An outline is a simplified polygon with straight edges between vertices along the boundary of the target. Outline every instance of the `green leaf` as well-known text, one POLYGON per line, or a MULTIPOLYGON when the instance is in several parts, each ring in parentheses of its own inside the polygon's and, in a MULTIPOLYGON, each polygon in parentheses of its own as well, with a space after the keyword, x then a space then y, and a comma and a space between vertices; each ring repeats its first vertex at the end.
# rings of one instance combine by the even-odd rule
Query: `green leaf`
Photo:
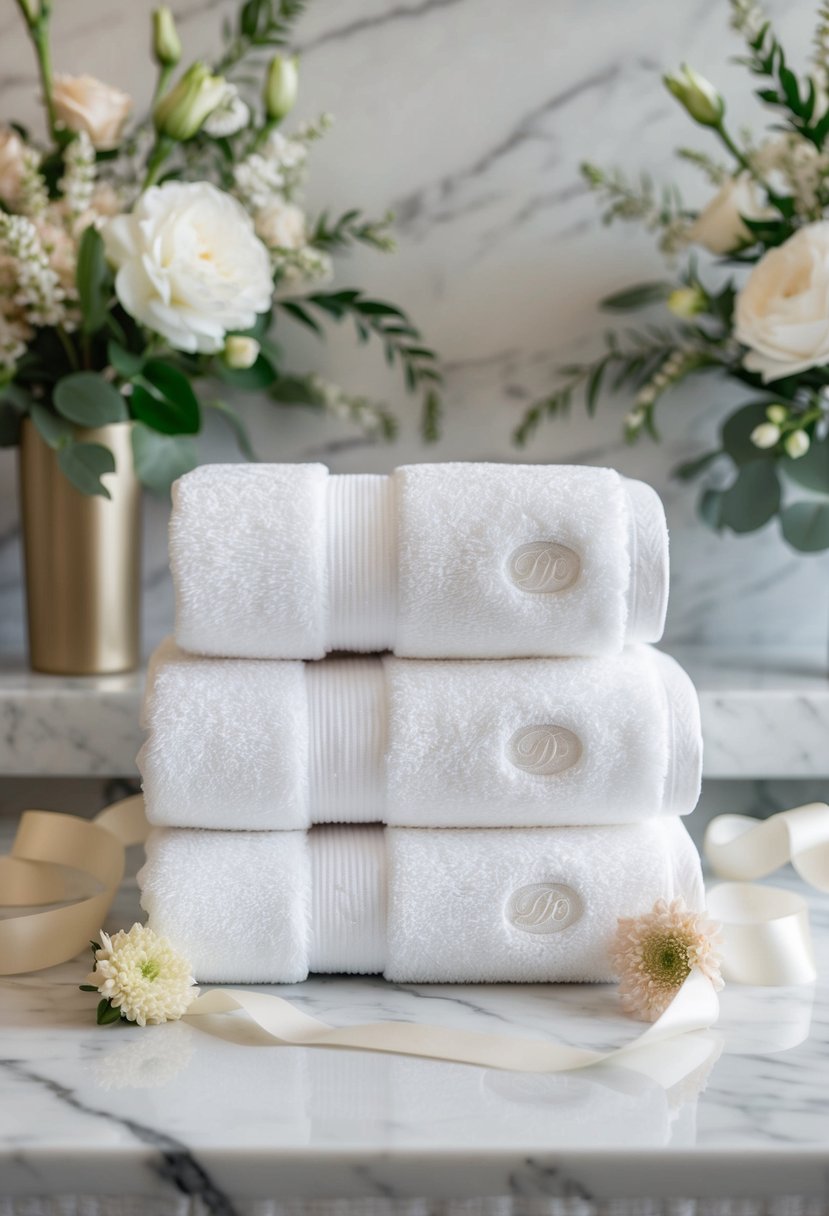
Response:
POLYGON ((253 462, 257 461, 246 426, 239 415, 233 407, 221 400, 214 400, 207 403, 208 407, 214 410, 223 417, 234 432, 238 447, 247 460, 253 462))
POLYGON ((741 465, 759 460, 768 459, 768 451, 757 447, 751 440, 751 434, 756 426, 767 421, 766 410, 774 399, 753 402, 739 409, 727 419, 721 430, 721 440, 723 448, 737 465, 741 465))
POLYGON ((148 361, 135 381, 131 401, 131 410, 134 417, 160 433, 171 435, 199 433, 201 425, 200 407, 190 381, 185 374, 162 360, 154 359, 148 361))
POLYGON ((637 310, 659 302, 664 302, 674 289, 672 284, 660 281, 641 284, 621 291, 604 298, 600 303, 600 307, 607 311, 615 311, 619 312, 637 310))
POLYGON ((0 447, 15 447, 19 441, 21 421, 21 415, 10 401, 4 400, 0 402, 0 447))
POLYGON ((242 369, 234 369, 227 366, 223 361, 219 360, 216 365, 220 378, 231 386, 250 391, 268 387, 276 378, 277 374, 271 363, 264 355, 260 354, 250 368, 242 369))
POLYGON ((781 513, 781 525, 784 538, 793 548, 801 552, 816 552, 829 549, 829 502, 809 502, 803 501, 786 506, 781 513))
POLYGON ((97 1007, 96 1018, 97 1025, 106 1025, 115 1023, 121 1020, 121 1013, 119 1008, 112 1005, 110 999, 104 998, 99 1003, 97 1007))
POLYGON ((84 984, 79 985, 79 990, 86 992, 96 992, 99 990, 96 986, 84 984))
POLYGON ((72 442, 74 433, 72 425, 39 403, 34 403, 31 408, 30 415, 33 423, 41 436, 48 445, 55 450, 67 443, 72 442))
POLYGON ((781 492, 774 461, 767 456, 764 460, 750 462, 742 466, 733 484, 723 492, 720 501, 720 524, 738 534, 752 532, 764 526, 777 512, 780 506, 781 492))
POLYGON ((780 460, 780 468, 790 480, 807 489, 829 494, 829 434, 821 440, 813 441, 806 455, 794 460, 786 456, 780 460))
POLYGON ((128 411, 121 393, 98 373, 84 371, 70 374, 59 381, 53 393, 53 401, 56 409, 63 417, 82 427, 94 428, 127 420, 128 411))
POLYGON ((145 356, 127 350, 114 340, 110 340, 107 346, 108 360, 112 367, 126 380, 130 380, 141 372, 145 362, 145 356))
POLYGON ((137 422, 132 431, 132 449, 136 474, 143 485, 157 494, 166 494, 174 481, 179 477, 195 468, 199 461, 194 441, 188 437, 166 435, 137 422))
POLYGON ((698 513, 706 524, 715 531, 720 531, 722 527, 722 505, 723 492, 715 489, 706 489, 700 497, 698 504, 698 513))
POLYGON ((434 390, 429 390, 424 399, 421 426, 421 431, 424 442, 435 442, 440 438, 441 428, 442 402, 438 393, 434 390))
POLYGON ((115 458, 110 449, 100 444, 70 442, 58 447, 58 464, 65 476, 82 494, 103 496, 111 499, 110 491, 102 484, 101 477, 116 470, 115 458))
POLYGON ((82 325, 84 333, 93 333, 102 328, 106 321, 111 293, 111 275, 107 263, 103 241, 97 229, 90 225, 85 230, 80 240, 76 271, 76 283, 83 320, 82 325))
POLYGON ((706 453, 689 461, 681 463, 672 470, 672 475, 682 481, 690 481, 706 470, 717 458, 723 454, 721 450, 717 449, 706 453))
POLYGON ((322 328, 318 323, 304 307, 296 301, 290 300, 281 301, 281 306, 292 318, 311 330, 317 337, 324 337, 324 332, 322 328))

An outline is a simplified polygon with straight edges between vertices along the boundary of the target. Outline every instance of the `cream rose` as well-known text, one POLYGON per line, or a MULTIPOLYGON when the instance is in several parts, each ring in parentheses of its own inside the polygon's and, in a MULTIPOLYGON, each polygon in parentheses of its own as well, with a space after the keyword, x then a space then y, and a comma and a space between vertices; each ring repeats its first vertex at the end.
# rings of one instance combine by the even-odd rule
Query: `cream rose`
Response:
POLYGON ((271 303, 273 291, 269 254, 253 230, 253 221, 238 202, 209 183, 168 183, 144 192, 131 213, 112 219, 101 229, 108 257, 117 270, 115 285, 119 301, 131 316, 166 339, 173 348, 190 352, 215 353, 223 348, 226 332, 249 329, 271 303))
POLYGON ((779 247, 770 249, 755 266, 735 303, 735 337, 749 349, 743 361, 747 370, 758 373, 766 383, 829 363, 829 222, 823 221, 803 227, 779 247))
POLYGON ((270 249, 300 250, 307 242, 306 222, 305 216, 301 209, 295 205, 283 202, 275 202, 258 211, 255 217, 255 228, 258 235, 270 249))
POLYGON ((12 128, 4 127, 0 129, 0 199, 11 207, 18 198, 25 168, 25 143, 12 128))
POLYGON ((716 255, 725 255, 750 240, 752 235, 743 218, 757 220, 773 217, 776 213, 762 202, 762 194, 758 186, 746 172, 726 181, 715 196, 700 213, 688 232, 690 241, 701 245, 716 255))
POLYGON ((88 75, 79 76, 57 75, 54 80, 53 97, 57 119, 69 130, 75 132, 86 131, 96 149, 107 150, 117 146, 124 126, 132 106, 132 100, 127 94, 88 75))

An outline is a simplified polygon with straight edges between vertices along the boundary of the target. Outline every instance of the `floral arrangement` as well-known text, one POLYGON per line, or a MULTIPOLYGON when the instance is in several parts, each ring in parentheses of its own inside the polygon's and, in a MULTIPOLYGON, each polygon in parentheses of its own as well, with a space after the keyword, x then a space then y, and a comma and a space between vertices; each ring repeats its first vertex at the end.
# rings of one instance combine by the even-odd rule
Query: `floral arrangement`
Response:
POLYGON ((438 424, 440 376, 433 355, 404 311, 357 289, 325 290, 335 257, 357 242, 384 252, 393 249, 389 216, 373 221, 354 209, 309 218, 301 204, 309 153, 330 124, 327 115, 286 135, 281 128, 298 95, 298 61, 283 53, 303 0, 246 0, 224 30, 223 50, 217 64, 193 63, 173 81, 183 50, 169 9, 153 13, 153 51, 158 75, 151 116, 128 128, 133 101, 120 90, 90 77, 53 73, 50 43, 50 0, 16 0, 37 57, 49 138, 41 147, 17 124, 0 127, 0 444, 15 445, 23 418, 29 418, 75 486, 84 493, 109 495, 102 478, 116 466, 108 447, 79 438, 78 429, 131 420, 135 472, 147 487, 161 492, 198 461, 194 444, 205 410, 214 409, 231 426, 243 455, 254 458, 242 418, 231 402, 195 392, 196 382, 265 394, 276 406, 303 405, 353 421, 369 432, 390 437, 396 424, 387 409, 305 372, 288 369, 272 334, 282 313, 323 337, 323 322, 352 321, 359 341, 378 340, 389 363, 400 367, 409 391, 422 394, 424 437, 434 438, 438 424), (252 65, 265 77, 256 102, 249 94, 252 65))
POLYGON ((604 308, 616 312, 649 308, 663 311, 656 324, 607 335, 605 352, 596 360, 563 368, 564 384, 529 408, 515 434, 516 442, 524 444, 543 418, 568 410, 575 392, 583 390, 588 410, 593 415, 604 386, 635 395, 624 426, 631 442, 646 433, 657 440, 656 408, 675 385, 711 371, 750 390, 750 399, 724 419, 718 445, 675 470, 682 480, 706 474, 699 513, 712 528, 747 534, 777 517, 788 545, 803 552, 829 549, 829 3, 820 6, 811 71, 800 75, 792 68, 768 20, 753 0, 731 0, 732 24, 748 48, 740 61, 759 82, 755 95, 773 117, 768 133, 757 142, 747 130, 735 135, 727 126, 725 101, 713 85, 688 67, 663 79, 667 88, 697 124, 715 137, 725 155, 724 163, 697 149, 680 148, 678 156, 700 169, 716 192, 701 210, 687 209, 673 184, 659 191, 646 175, 636 184, 617 171, 607 173, 591 164, 582 166, 586 181, 605 203, 604 220, 637 220, 655 235, 671 266, 686 254, 685 267, 671 279, 641 284, 603 300, 604 308), (717 259, 702 275, 693 249, 696 245, 717 259))

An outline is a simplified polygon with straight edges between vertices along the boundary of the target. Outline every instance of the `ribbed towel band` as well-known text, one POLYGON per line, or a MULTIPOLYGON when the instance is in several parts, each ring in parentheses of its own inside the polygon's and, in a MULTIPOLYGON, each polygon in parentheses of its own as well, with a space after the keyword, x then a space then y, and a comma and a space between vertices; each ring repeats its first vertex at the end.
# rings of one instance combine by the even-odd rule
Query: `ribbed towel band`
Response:
POLYGON ((629 523, 630 575, 628 597, 628 616, 625 640, 627 644, 659 640, 664 629, 668 600, 669 580, 668 536, 661 501, 652 487, 641 481, 626 479, 624 483, 630 506, 628 515, 629 523))
POLYGON ((387 875, 386 851, 383 826, 374 824, 346 830, 330 826, 316 827, 308 835, 311 869, 311 939, 309 943, 309 972, 371 974, 382 972, 386 965, 387 875))
POLYGON ((385 678, 382 664, 377 659, 351 657, 306 664, 309 735, 309 805, 314 808, 315 822, 374 822, 385 818, 385 756, 387 744, 387 724, 385 678))
POLYGON ((397 611, 397 542, 394 479, 383 475, 352 475, 329 475, 327 482, 328 640, 328 650, 381 651, 394 648, 397 611))

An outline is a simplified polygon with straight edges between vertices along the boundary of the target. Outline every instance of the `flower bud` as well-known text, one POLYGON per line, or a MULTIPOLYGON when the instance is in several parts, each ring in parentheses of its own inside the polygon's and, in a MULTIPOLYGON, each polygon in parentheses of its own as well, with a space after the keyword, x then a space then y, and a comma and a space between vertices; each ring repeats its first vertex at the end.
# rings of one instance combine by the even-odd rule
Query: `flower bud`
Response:
POLYGON ((178 64, 182 53, 182 47, 171 10, 166 6, 161 6, 153 11, 152 17, 153 25, 153 54, 158 64, 164 67, 173 67, 178 64))
POLYGON ((801 428, 790 433, 784 441, 784 446, 788 456, 792 459, 797 459, 805 455, 809 450, 811 443, 808 433, 801 428))
POLYGON ((224 360, 227 366, 235 370, 245 370, 253 366, 260 354, 260 343, 253 338, 239 335, 231 335, 226 338, 224 349, 224 360))
POLYGON ((27 21, 31 23, 37 22, 40 16, 40 5, 39 0, 19 0, 27 21))
POLYGON ((264 91, 264 100, 267 117, 272 122, 279 122, 294 108, 298 91, 298 60, 296 56, 287 57, 277 54, 272 59, 269 66, 264 91))
POLYGON ((697 123, 704 126, 716 127, 720 126, 725 110, 724 100, 710 82, 684 64, 679 73, 663 76, 663 83, 697 123))
POLYGON ((698 286, 688 286, 672 291, 667 300, 667 306, 674 315, 682 319, 688 319, 707 310, 707 297, 704 291, 698 286))
POLYGON ((781 404, 772 404, 766 410, 766 416, 769 422, 779 426, 785 423, 788 419, 789 415, 789 411, 787 407, 781 404))
POLYGON ((751 433, 751 441, 757 447, 763 449, 773 448, 778 442, 781 436, 781 432, 779 426, 769 422, 758 425, 751 433))
POLYGON ((167 94, 157 104, 154 114, 154 122, 158 133, 179 142, 191 139, 200 129, 205 120, 222 102, 226 95, 226 83, 223 77, 213 75, 204 63, 197 62, 190 67, 167 94))

